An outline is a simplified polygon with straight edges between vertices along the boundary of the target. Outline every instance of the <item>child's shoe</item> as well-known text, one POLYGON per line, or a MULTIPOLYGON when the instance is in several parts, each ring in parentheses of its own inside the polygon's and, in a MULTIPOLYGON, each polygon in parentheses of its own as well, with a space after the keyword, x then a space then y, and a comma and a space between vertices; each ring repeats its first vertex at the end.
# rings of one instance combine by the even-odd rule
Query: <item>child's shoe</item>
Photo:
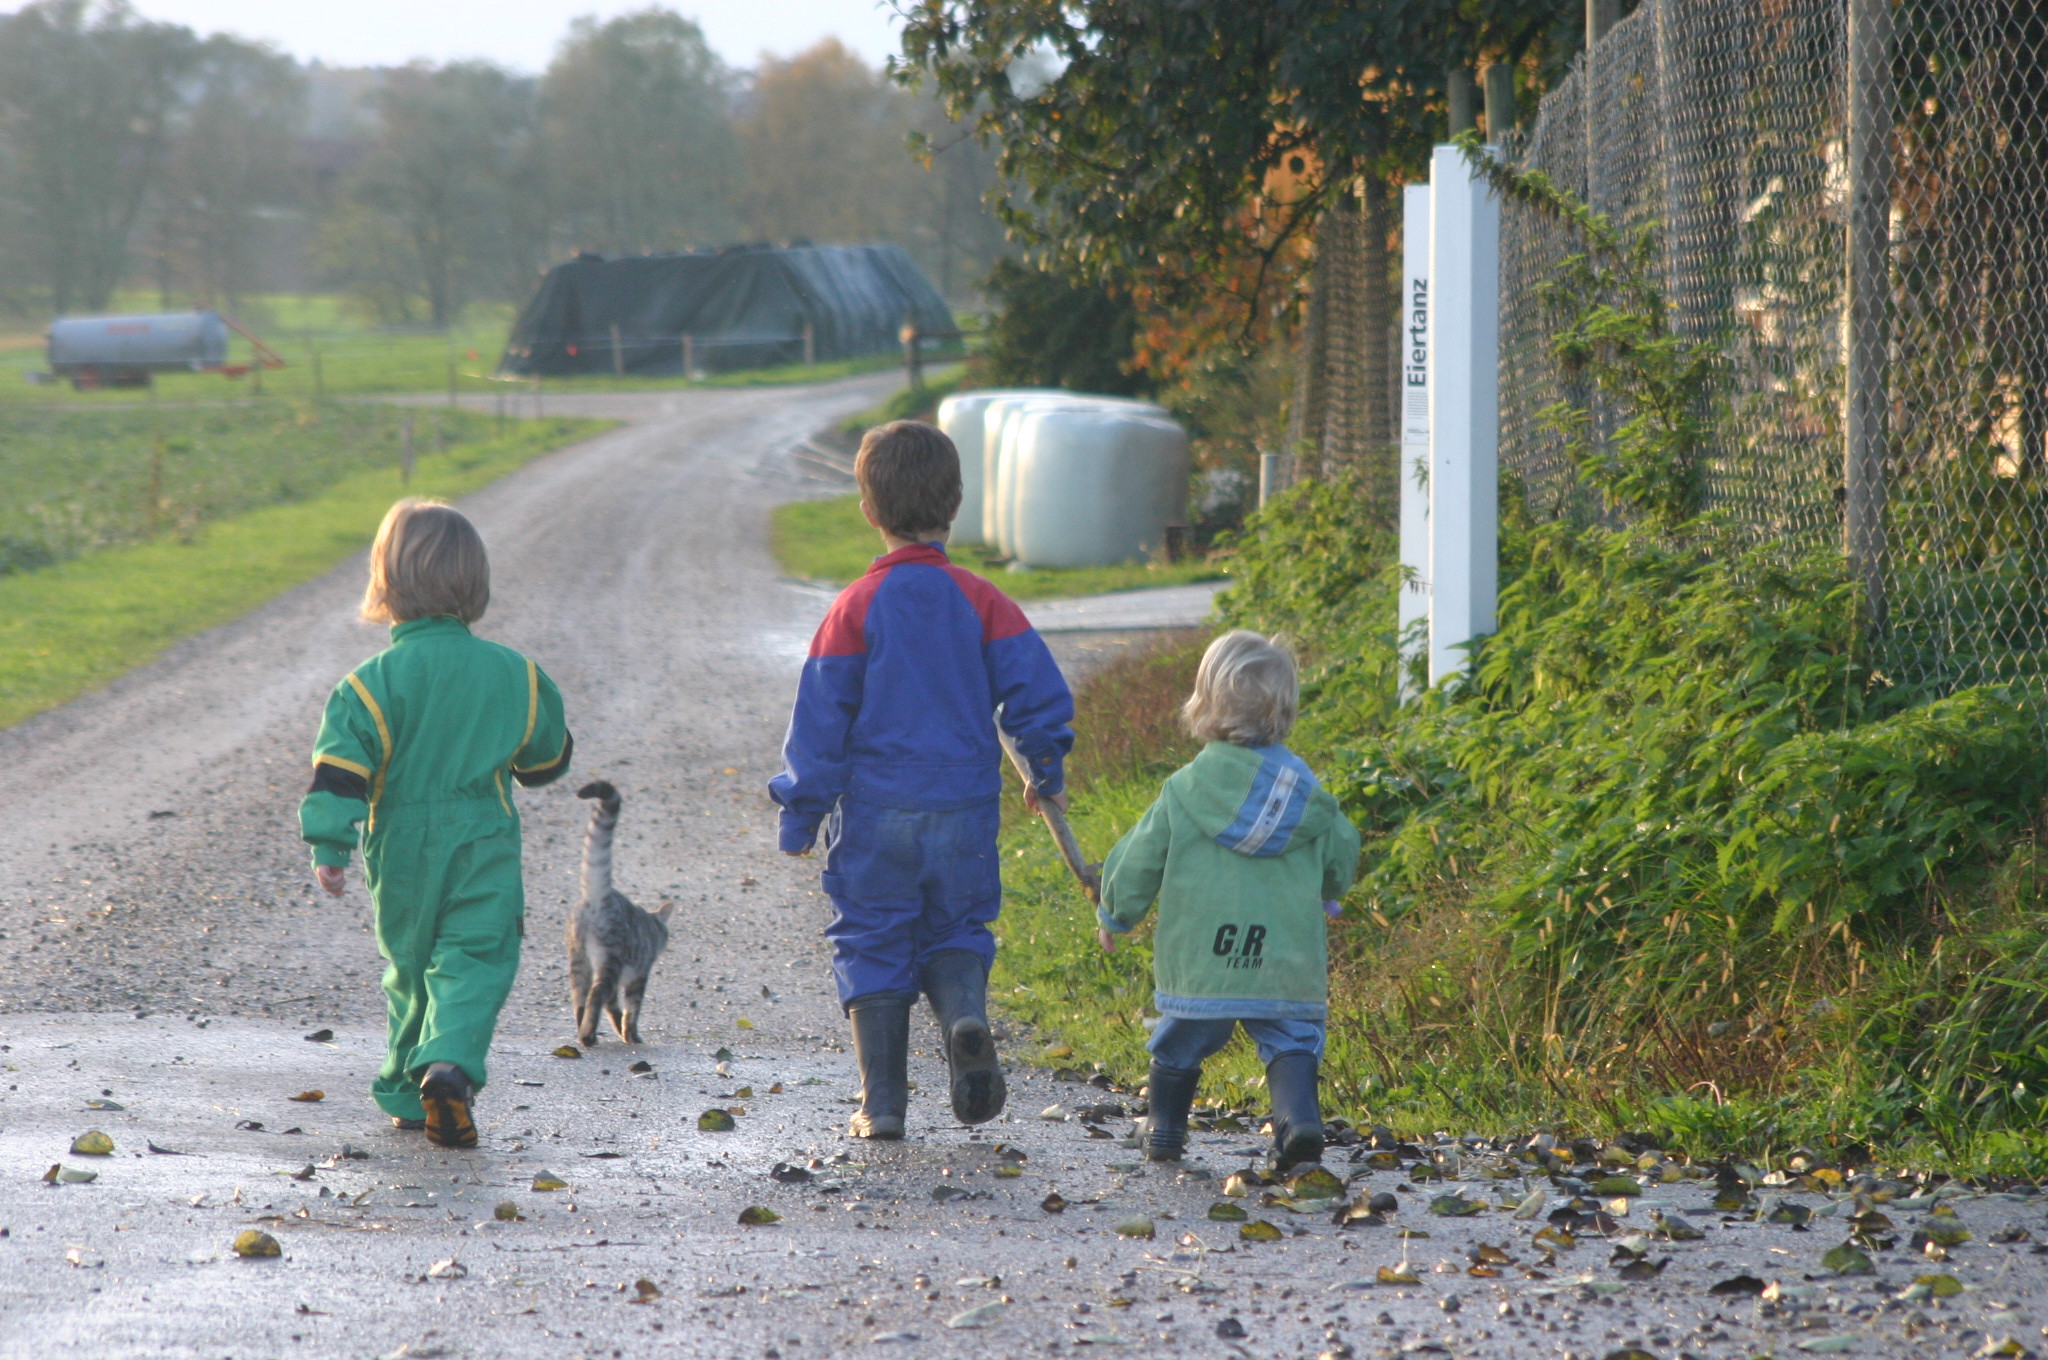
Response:
POLYGON ((933 956, 923 967, 921 980, 938 1022, 950 1075, 950 1100, 955 1117, 963 1124, 979 1124, 1000 1115, 1006 1100, 1006 1085, 987 1018, 986 999, 987 968, 980 956, 968 950, 945 950, 933 956))
POLYGON ((861 1106, 849 1121, 848 1136, 868 1139, 895 1140, 904 1137, 908 1092, 907 1066, 909 1017, 912 999, 891 995, 856 999, 849 1007, 856 1062, 862 1079, 861 1106))
POLYGON ((442 1062, 429 1065, 422 1079, 420 1093, 426 1114, 424 1127, 428 1140, 437 1146, 461 1149, 474 1148, 477 1143, 477 1132, 470 1112, 475 1090, 466 1073, 457 1064, 442 1062))
POLYGON ((1319 1163, 1324 1150, 1324 1137, 1318 1102, 1318 1058, 1311 1052, 1295 1051, 1279 1054, 1267 1065, 1268 1088, 1271 1099, 1275 1166, 1283 1172, 1300 1164, 1319 1163))
POLYGON ((1156 1162, 1179 1161, 1185 1152, 1189 1114, 1200 1078, 1200 1069, 1177 1069, 1155 1061, 1150 1065, 1147 1113, 1140 1136, 1140 1145, 1147 1160, 1156 1162))

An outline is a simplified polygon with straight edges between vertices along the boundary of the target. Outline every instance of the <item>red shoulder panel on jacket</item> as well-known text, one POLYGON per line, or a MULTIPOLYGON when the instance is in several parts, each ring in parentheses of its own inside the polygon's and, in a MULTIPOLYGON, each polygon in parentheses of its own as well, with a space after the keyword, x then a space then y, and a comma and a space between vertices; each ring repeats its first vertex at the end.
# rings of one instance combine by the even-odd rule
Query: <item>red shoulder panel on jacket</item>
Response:
POLYGON ((809 653, 812 659, 829 656, 857 655, 865 651, 865 619, 877 589, 889 573, 884 570, 872 572, 857 579, 844 589, 835 600, 814 636, 809 653))
POLYGON ((980 617, 983 625, 983 644, 1019 635, 1031 628, 1028 620, 1019 606, 991 581, 965 568, 948 564, 944 568, 980 617))

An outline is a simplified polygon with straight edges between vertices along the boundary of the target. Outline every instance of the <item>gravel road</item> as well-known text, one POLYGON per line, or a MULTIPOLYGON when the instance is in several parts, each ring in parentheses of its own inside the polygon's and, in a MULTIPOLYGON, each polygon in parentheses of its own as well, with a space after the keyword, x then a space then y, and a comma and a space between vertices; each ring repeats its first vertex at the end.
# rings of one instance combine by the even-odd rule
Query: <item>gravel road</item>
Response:
MULTIPOLYGON (((939 1117, 940 1071, 920 1052, 911 1139, 890 1147, 841 1137, 854 1083, 825 964, 814 868, 776 856, 765 797, 794 675, 825 593, 777 578, 764 540, 768 507, 813 492, 780 452, 805 432, 880 398, 889 377, 805 388, 549 398, 549 409, 621 416, 626 427, 545 459, 464 502, 492 545, 498 600, 482 631, 536 655, 563 685, 578 743, 578 778, 526 798, 531 949, 503 1026, 477 1152, 447 1155, 387 1128, 364 1094, 379 1053, 378 964, 358 886, 338 906, 312 893, 292 817, 323 692, 381 639, 352 620, 359 562, 190 643, 110 689, 0 736, 0 1286, 0 1356, 355 1357, 992 1357, 1136 1350, 1200 1356, 1531 1355, 1975 1354, 2002 1340, 2042 1345, 2044 1204, 2036 1197, 1962 1195, 1954 1207, 1974 1237, 1937 1265, 1910 1251, 1911 1234, 1947 1223, 1935 1200, 1892 1199, 1897 1246, 1873 1251, 1874 1274, 1834 1275, 1820 1261, 1848 1235, 1854 1203, 1813 1184, 1758 1187, 1760 1197, 1816 1214, 1805 1227, 1716 1212, 1713 1180, 1683 1179, 1614 1198, 1568 1249, 1536 1241, 1567 1190, 1479 1143, 1331 1157, 1334 1170, 1399 1205, 1380 1222, 1339 1228, 1326 1204, 1224 1184, 1258 1140, 1227 1124, 1202 1134, 1186 1169, 1145 1169, 1122 1143, 1130 1097, 1036 1070, 1014 1072, 1010 1115, 972 1132, 939 1117), (676 903, 673 942, 650 987, 644 1046, 553 1057, 569 1035, 559 934, 585 812, 572 787, 600 774, 625 791, 619 882, 643 904, 676 903), (1208 1215, 1221 1199, 1280 1229, 1263 1243, 1208 1215), (278 1259, 237 1260, 229 1244, 253 1228, 282 1244, 278 1259), (1626 1280, 1618 1242, 1670 1263, 1651 1279, 1626 1280), (1655 1209, 1698 1225, 1698 1239, 1648 1240, 1655 1209), (1747 1273, 1766 1294, 1709 1295, 1708 1286, 1747 1273), (698 1130, 710 1108, 739 1108, 731 1133, 698 1130), (1451 1191, 1483 1207, 1458 1218, 1429 1209, 1451 1191), (90 1128, 110 1136, 111 1156, 68 1150, 90 1128), (1423 1151, 1458 1179, 1423 1182, 1414 1168, 1423 1151), (1936 1273, 1967 1287, 1946 1299, 1912 1280, 1936 1273), (1503 1210, 1535 1190, 1552 1197, 1533 1218, 1503 1210), (751 1205, 781 1221, 742 1226, 751 1205)), ((1099 661, 1107 641, 1078 634, 1067 661, 1099 661)))

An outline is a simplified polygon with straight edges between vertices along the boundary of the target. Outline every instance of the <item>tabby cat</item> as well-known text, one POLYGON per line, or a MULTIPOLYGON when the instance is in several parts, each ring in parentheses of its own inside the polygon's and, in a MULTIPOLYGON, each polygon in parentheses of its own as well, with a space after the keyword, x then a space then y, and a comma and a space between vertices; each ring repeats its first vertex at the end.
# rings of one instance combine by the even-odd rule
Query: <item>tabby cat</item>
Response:
POLYGON ((580 1044, 595 1046, 600 1012, 607 1016, 620 1037, 628 1043, 642 1043, 637 1020, 650 971, 668 942, 668 921, 673 905, 649 913, 612 888, 612 846, 622 799, 613 785, 597 780, 577 790, 580 798, 597 800, 585 842, 582 873, 583 898, 568 919, 566 932, 572 1005, 580 1044))

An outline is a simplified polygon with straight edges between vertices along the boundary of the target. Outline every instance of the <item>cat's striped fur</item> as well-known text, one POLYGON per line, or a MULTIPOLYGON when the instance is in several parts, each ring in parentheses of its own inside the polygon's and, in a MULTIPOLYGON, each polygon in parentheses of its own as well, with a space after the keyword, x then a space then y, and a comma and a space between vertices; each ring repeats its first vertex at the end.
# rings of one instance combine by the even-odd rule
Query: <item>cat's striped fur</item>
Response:
POLYGON ((628 1043, 641 1043, 637 1021, 649 973, 668 941, 669 904, 652 914, 636 906, 612 886, 613 840, 621 804, 619 792, 609 782, 595 781, 578 790, 578 797, 596 800, 585 842, 582 875, 582 899, 569 917, 566 930, 571 996, 579 1041, 586 1047, 596 1044, 599 1014, 607 1016, 620 1037, 628 1043))

